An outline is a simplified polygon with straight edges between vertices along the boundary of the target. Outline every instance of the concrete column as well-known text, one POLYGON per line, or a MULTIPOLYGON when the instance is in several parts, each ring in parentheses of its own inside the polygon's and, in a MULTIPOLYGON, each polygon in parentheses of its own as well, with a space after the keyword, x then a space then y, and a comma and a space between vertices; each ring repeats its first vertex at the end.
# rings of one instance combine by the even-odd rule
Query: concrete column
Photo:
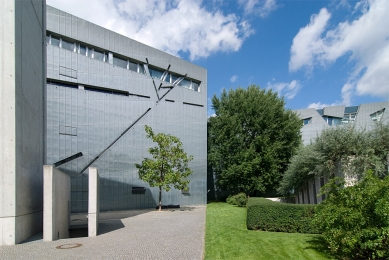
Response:
POLYGON ((319 194, 320 194, 321 185, 320 178, 321 177, 316 177, 315 180, 316 187, 316 191, 317 201, 318 204, 322 202, 322 196, 317 196, 319 194))
POLYGON ((0 119, 0 245, 12 245, 22 241, 42 230, 43 186, 42 166, 44 162, 44 137, 45 129, 44 108, 46 72, 45 51, 46 13, 44 0, 29 1, 21 0, 2 0, 0 4, 0 119))
POLYGON ((315 191, 313 187, 314 181, 313 179, 312 179, 308 181, 308 195, 310 199, 309 200, 310 204, 315 204, 315 191))
POLYGON ((44 197, 43 238, 44 241, 52 241, 69 237, 70 213, 71 180, 70 176, 50 165, 45 165, 43 170, 44 180, 44 197))
POLYGON ((100 211, 99 202, 99 177, 98 172, 96 167, 89 167, 89 192, 88 197, 89 195, 88 202, 88 236, 91 237, 97 236, 98 232, 99 220, 99 209, 100 211))

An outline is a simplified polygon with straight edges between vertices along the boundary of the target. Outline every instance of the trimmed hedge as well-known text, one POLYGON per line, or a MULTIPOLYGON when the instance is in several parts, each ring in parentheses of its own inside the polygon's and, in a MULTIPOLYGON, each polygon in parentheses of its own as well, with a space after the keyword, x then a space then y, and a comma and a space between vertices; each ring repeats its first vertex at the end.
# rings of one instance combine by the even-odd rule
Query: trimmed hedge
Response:
POLYGON ((313 219, 315 205, 309 205, 289 204, 277 202, 262 198, 249 198, 247 204, 247 217, 246 224, 248 229, 253 230, 259 230, 275 232, 302 233, 315 234, 320 233, 317 227, 311 223, 313 219))

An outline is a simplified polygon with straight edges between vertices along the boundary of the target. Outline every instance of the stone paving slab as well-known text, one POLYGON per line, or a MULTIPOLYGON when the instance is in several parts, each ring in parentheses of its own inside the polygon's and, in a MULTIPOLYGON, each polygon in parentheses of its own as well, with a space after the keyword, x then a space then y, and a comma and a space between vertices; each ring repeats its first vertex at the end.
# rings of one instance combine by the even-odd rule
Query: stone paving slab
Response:
MULTIPOLYGON (((204 249, 205 222, 206 210, 206 206, 197 206, 188 208, 165 210, 161 212, 154 210, 124 211, 103 213, 101 217, 98 236, 90 238, 85 237, 79 238, 64 239, 51 242, 44 242, 41 240, 37 240, 26 243, 13 246, 0 246, 0 259, 199 259, 203 259, 204 249), (69 249, 57 249, 58 245, 69 249), (78 244, 82 245, 73 248, 69 248, 78 244)), ((85 220, 81 215, 77 216, 72 215, 72 223, 82 224, 85 220)))

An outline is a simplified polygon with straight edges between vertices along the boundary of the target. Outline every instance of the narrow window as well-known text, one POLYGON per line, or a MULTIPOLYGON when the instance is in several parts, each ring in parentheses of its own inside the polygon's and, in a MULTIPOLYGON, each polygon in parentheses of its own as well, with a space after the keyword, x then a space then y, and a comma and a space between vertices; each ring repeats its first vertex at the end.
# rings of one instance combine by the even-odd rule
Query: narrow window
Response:
POLYGON ((100 61, 105 62, 107 60, 106 56, 104 52, 100 51, 94 49, 93 54, 93 58, 100 61))
POLYGON ((385 109, 386 108, 382 109, 370 115, 370 116, 373 122, 374 121, 379 121, 377 122, 381 121, 382 116, 385 110, 385 109))
POLYGON ((138 72, 138 64, 136 63, 132 63, 134 62, 129 61, 129 70, 136 72, 138 72))
POLYGON ((155 68, 151 68, 149 67, 150 76, 158 79, 161 79, 163 74, 163 71, 155 68))
POLYGON ((138 73, 143 74, 145 74, 144 68, 142 64, 138 64, 138 73))
POLYGON ((191 81, 187 80, 188 79, 183 79, 180 83, 179 85, 185 88, 186 88, 190 89, 191 87, 191 81))
POLYGON ((79 47, 79 54, 84 55, 82 56, 87 56, 87 47, 83 45, 80 44, 79 47))
POLYGON ((51 37, 51 45, 58 47, 60 46, 60 39, 58 37, 52 36, 51 37))
POLYGON ((127 60, 117 57, 113 56, 113 65, 119 67, 127 69, 127 60))
POLYGON ((62 39, 62 43, 61 47, 64 49, 74 52, 74 43, 62 39))
POLYGON ((164 80, 165 82, 169 82, 170 84, 170 75, 168 72, 164 80))
POLYGON ((199 84, 195 82, 192 81, 192 87, 194 91, 199 92, 199 84))
POLYGON ((93 49, 88 47, 87 48, 87 55, 85 55, 91 58, 93 57, 93 49))
POLYGON ((303 119, 303 125, 306 125, 311 123, 311 118, 305 118, 307 119, 303 119))
POLYGON ((171 82, 174 83, 178 78, 179 80, 180 76, 172 74, 171 75, 171 82))

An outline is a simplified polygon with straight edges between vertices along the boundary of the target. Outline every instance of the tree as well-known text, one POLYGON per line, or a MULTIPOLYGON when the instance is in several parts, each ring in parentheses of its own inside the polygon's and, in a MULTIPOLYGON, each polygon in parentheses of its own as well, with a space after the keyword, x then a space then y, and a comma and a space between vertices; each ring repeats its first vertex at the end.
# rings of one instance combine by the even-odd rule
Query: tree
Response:
POLYGON ((275 190, 287 166, 289 160, 301 143, 300 129, 303 124, 295 113, 284 108, 285 104, 283 98, 279 98, 275 92, 263 90, 258 86, 252 85, 246 89, 240 88, 228 91, 224 90, 219 99, 215 94, 212 100, 212 105, 216 115, 209 118, 208 127, 209 132, 208 145, 209 150, 208 160, 216 177, 217 185, 221 188, 235 193, 242 192, 248 193, 257 191, 262 192, 275 190))
POLYGON ((313 178, 318 173, 322 172, 322 165, 324 165, 324 156, 314 148, 317 148, 312 144, 306 146, 302 145, 300 147, 295 154, 291 159, 290 163, 287 170, 284 175, 280 183, 280 187, 277 189, 278 193, 284 195, 288 197, 303 187, 309 179, 313 178))
POLYGON ((143 159, 142 164, 134 164, 138 170, 138 173, 141 180, 148 182, 151 187, 159 187, 159 211, 161 210, 162 204, 162 189, 169 191, 173 185, 173 187, 180 190, 188 190, 189 180, 185 179, 193 172, 188 166, 188 163, 193 160, 193 156, 188 156, 182 148, 182 143, 179 138, 168 134, 161 133, 155 134, 152 129, 152 128, 146 125, 145 130, 148 138, 157 143, 157 146, 148 149, 148 152, 152 155, 153 159, 147 158, 143 159))
POLYGON ((314 225, 318 226, 323 233, 323 237, 331 251, 339 257, 343 259, 389 259, 389 176, 382 180, 374 174, 372 170, 369 170, 357 185, 344 188, 344 181, 335 179, 330 180, 330 182, 322 188, 322 192, 328 193, 328 198, 323 202, 317 206, 314 221, 314 225))
POLYGON ((376 175, 381 177, 388 175, 389 153, 389 124, 380 123, 376 124, 372 131, 358 130, 353 126, 347 125, 328 128, 321 132, 310 145, 300 148, 293 157, 283 178, 278 189, 281 194, 288 195, 293 190, 297 193, 306 183, 306 181, 315 177, 325 177, 329 179, 334 178, 337 173, 342 173, 346 177, 350 177, 356 180, 362 179, 367 170, 372 170, 376 175))

